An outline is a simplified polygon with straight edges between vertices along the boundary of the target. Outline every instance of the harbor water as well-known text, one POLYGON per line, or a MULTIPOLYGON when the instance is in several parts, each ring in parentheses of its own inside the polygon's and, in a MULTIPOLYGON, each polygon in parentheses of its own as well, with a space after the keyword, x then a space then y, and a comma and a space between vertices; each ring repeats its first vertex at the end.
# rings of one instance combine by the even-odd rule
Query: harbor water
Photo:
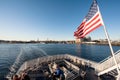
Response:
MULTIPOLYGON (((90 60, 94 61, 99 62, 112 54, 110 52, 109 46, 105 45, 91 45, 83 44, 79 45, 73 44, 0 44, 0 80, 4 79, 2 78, 4 77, 10 72, 11 68, 11 66, 17 67, 17 68, 25 61, 30 60, 35 58, 49 55, 62 54, 69 54, 77 56, 90 60)), ((113 46, 114 52, 115 52, 120 49, 120 46, 113 46)))

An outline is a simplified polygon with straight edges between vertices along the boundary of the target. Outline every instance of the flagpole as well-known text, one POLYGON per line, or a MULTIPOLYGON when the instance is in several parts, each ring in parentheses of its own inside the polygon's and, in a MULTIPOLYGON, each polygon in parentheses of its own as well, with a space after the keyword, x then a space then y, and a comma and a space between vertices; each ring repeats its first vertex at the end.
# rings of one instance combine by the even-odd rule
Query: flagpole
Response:
POLYGON ((114 53, 110 40, 108 33, 107 34, 106 26, 105 26, 103 21, 102 18, 99 8, 98 4, 97 6, 97 2, 98 1, 94 0, 93 3, 90 8, 89 12, 85 18, 86 19, 85 23, 88 25, 85 25, 85 24, 81 26, 78 26, 83 28, 78 28, 80 29, 76 30, 81 32, 77 33, 77 36, 82 38, 86 35, 92 31, 96 28, 100 26, 103 26, 104 27, 104 31, 109 45, 112 56, 114 61, 115 65, 117 68, 118 76, 120 72, 119 69, 116 59, 114 53), (82 26, 86 26, 84 27, 82 26))
POLYGON ((112 46, 110 40, 109 36, 107 32, 106 27, 107 26, 103 25, 105 34, 107 38, 109 44, 110 50, 114 60, 115 64, 116 65, 118 74, 120 73, 118 65, 116 60, 112 46))
POLYGON ((102 16, 99 9, 99 6, 97 6, 98 8, 99 14, 100 12, 101 22, 102 22, 105 34, 106 37, 109 45, 112 56, 115 64, 117 68, 118 76, 120 72, 119 70, 119 67, 116 60, 112 46, 110 40, 106 27, 102 19, 102 16))

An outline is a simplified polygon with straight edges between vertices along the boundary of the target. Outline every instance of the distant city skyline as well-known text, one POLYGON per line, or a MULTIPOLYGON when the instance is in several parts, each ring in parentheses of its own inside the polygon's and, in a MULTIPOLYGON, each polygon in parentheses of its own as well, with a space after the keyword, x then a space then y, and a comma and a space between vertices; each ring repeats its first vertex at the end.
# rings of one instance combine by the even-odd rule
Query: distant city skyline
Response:
MULTIPOLYGON (((0 40, 20 40, 24 41, 37 40, 37 39, 42 40, 48 40, 46 39, 53 40, 74 40, 74 32, 81 23, 84 18, 88 12, 93 0, 0 0, 0 40)), ((119 24, 120 18, 120 9, 119 11, 120 4, 119 6, 120 1, 118 0, 97 0, 103 19, 104 22, 106 26, 111 40, 120 40, 120 34, 119 30, 120 30, 119 24)), ((104 39, 106 38, 102 26, 86 36, 90 36, 93 39, 104 39)))

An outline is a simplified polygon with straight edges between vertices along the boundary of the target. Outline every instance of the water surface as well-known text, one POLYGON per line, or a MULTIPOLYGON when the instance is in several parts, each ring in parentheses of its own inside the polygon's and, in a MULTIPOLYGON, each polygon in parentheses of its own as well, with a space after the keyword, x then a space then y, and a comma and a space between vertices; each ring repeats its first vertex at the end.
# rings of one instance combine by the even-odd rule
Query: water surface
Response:
MULTIPOLYGON (((0 80, 2 80, 2 78, 7 75, 9 71, 10 73, 10 68, 14 63, 15 65, 16 59, 18 64, 20 62, 22 63, 27 60, 33 59, 38 57, 41 56, 46 55, 63 54, 70 54, 74 55, 87 59, 92 60, 98 62, 102 60, 110 55, 111 55, 110 52, 109 46, 105 45, 88 45, 84 44, 80 45, 70 44, 0 44, 0 80)), ((114 52, 120 49, 120 46, 113 46, 114 52)))

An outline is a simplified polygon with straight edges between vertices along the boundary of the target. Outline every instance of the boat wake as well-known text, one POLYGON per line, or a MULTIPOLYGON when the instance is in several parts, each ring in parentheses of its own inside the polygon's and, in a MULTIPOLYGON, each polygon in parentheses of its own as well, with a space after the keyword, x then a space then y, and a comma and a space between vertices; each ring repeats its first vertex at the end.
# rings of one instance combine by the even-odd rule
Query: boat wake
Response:
POLYGON ((11 71, 7 74, 6 78, 7 77, 10 77, 15 74, 16 74, 17 71, 24 62, 28 60, 34 59, 39 57, 48 56, 46 52, 40 48, 39 48, 36 46, 22 46, 19 54, 12 66, 11 66, 9 70, 11 71))

